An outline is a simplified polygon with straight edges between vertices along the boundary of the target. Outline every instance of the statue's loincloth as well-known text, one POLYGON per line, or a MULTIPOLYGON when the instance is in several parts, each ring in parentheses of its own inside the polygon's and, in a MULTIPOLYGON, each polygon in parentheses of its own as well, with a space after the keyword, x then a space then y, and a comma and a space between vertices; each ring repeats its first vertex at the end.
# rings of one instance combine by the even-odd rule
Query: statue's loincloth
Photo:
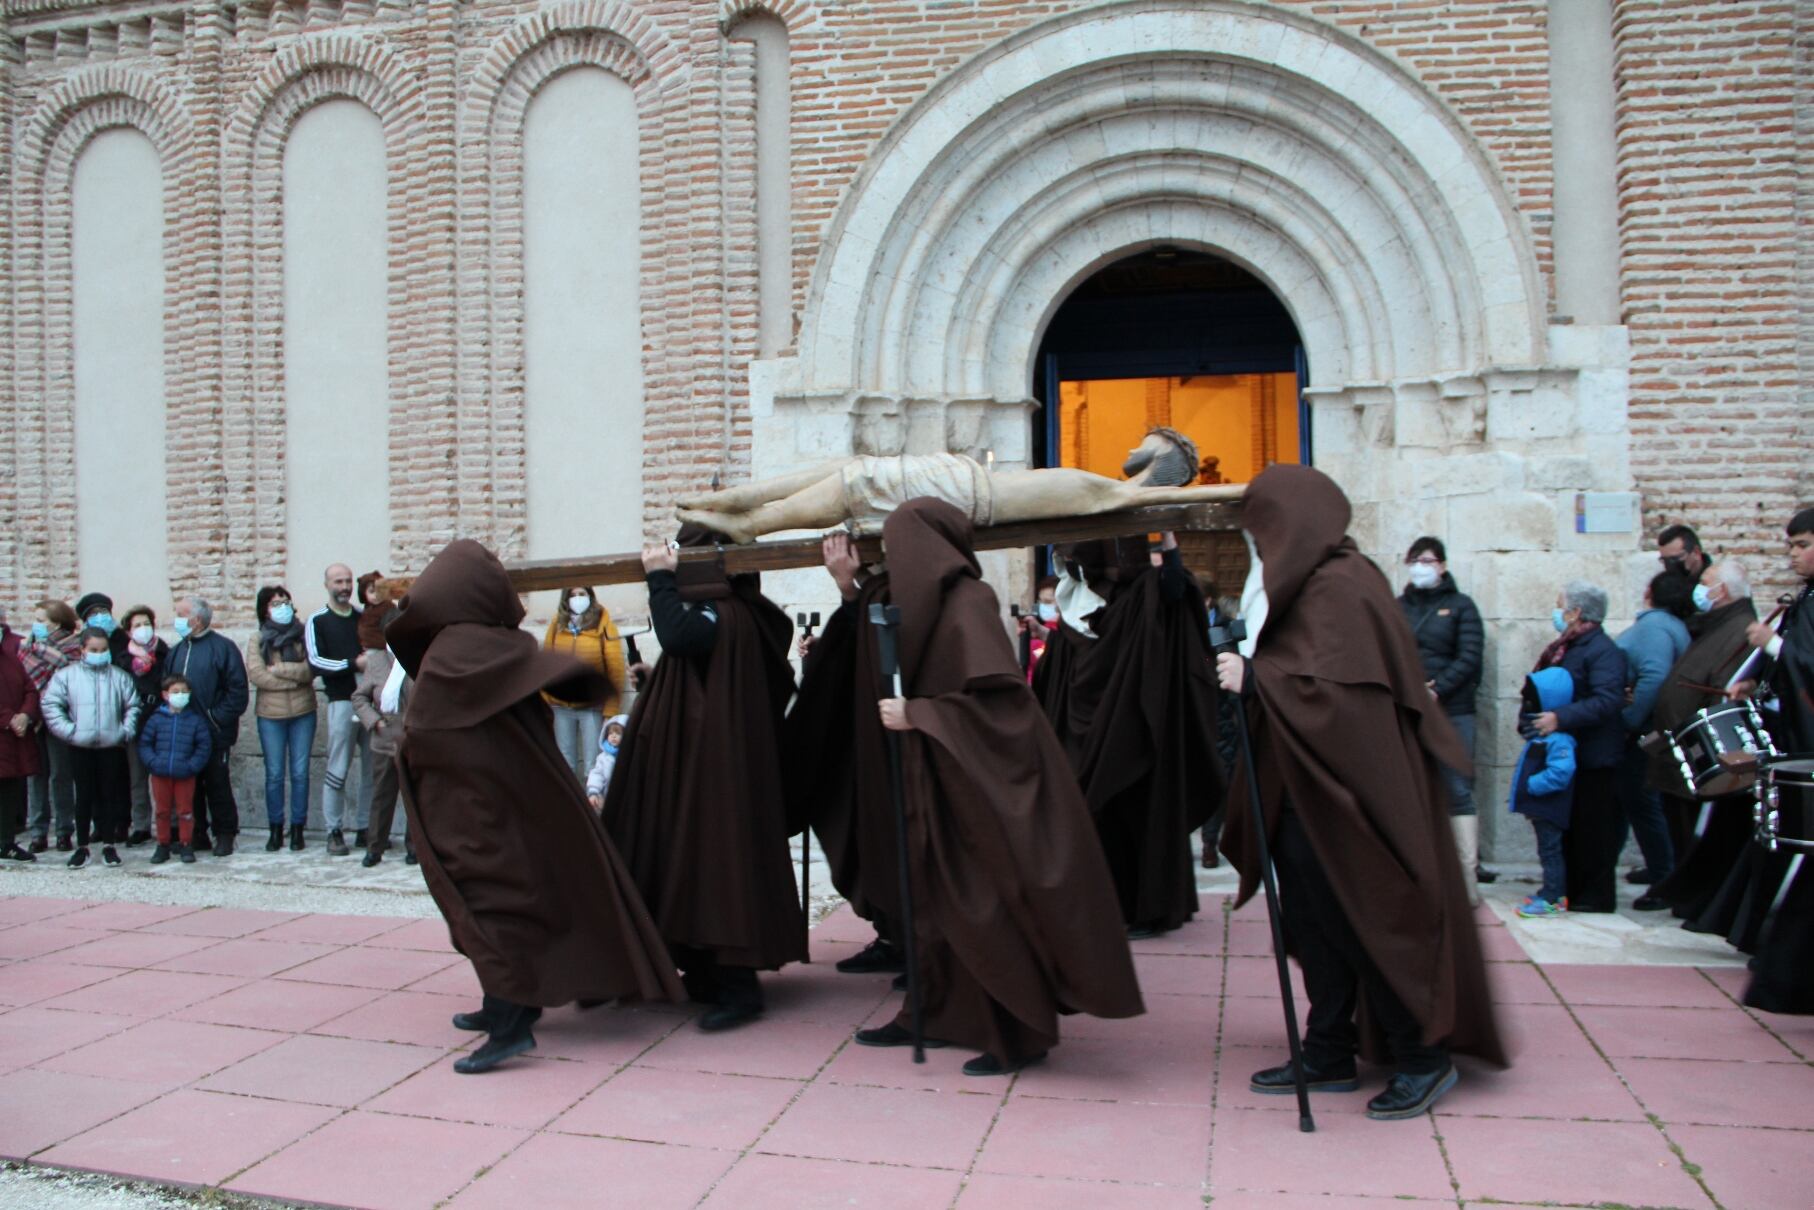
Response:
POLYGON ((931 496, 956 506, 978 527, 992 524, 993 496, 989 470, 968 456, 946 453, 922 455, 866 456, 851 460, 842 470, 846 508, 852 527, 862 533, 877 533, 888 515, 909 499, 931 496))

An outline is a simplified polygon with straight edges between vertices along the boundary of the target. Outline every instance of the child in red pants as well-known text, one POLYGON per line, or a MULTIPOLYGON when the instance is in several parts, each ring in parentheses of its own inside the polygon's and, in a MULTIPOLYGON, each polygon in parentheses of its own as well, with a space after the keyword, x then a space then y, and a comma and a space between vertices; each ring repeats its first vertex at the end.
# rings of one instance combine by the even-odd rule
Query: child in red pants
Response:
POLYGON ((189 709, 190 685, 183 676, 170 676, 162 684, 163 703, 139 729, 140 758, 148 772, 158 844, 150 860, 154 865, 168 861, 172 853, 172 835, 174 818, 177 857, 184 863, 193 863, 194 794, 197 775, 207 766, 213 748, 209 722, 201 712, 189 709))

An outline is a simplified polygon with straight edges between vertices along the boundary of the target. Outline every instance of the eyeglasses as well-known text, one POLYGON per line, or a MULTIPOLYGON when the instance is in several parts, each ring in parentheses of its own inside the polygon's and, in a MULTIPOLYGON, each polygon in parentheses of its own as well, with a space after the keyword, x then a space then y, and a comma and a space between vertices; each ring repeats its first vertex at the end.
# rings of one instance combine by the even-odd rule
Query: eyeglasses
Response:
POLYGON ((1435 567, 1442 565, 1442 560, 1430 555, 1425 555, 1414 559, 1409 559, 1406 561, 1407 565, 1421 565, 1435 567))

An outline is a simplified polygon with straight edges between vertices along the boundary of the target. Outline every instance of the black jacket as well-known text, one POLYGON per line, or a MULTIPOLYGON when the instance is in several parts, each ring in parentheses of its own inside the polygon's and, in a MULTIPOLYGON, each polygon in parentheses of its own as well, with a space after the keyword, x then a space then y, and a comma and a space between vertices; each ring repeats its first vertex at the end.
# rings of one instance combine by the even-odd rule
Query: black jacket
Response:
POLYGON ((1555 709, 1560 729, 1575 737, 1577 769, 1613 768, 1623 760, 1625 737, 1622 715, 1627 674, 1627 656, 1602 629, 1597 628, 1569 645, 1560 666, 1571 674, 1575 689, 1573 702, 1555 709))
POLYGON ((1437 695, 1449 716, 1472 715, 1475 711, 1475 698, 1481 676, 1484 644, 1482 620, 1474 601, 1458 590, 1452 576, 1446 572, 1437 587, 1427 590, 1406 587, 1399 600, 1415 637, 1426 678, 1434 682, 1437 695))
POLYGON ((167 674, 184 676, 190 683, 193 708, 205 714, 213 727, 213 751, 221 754, 236 742, 241 718, 250 701, 246 669, 237 644, 210 628, 204 634, 183 639, 172 649, 166 661, 167 674))

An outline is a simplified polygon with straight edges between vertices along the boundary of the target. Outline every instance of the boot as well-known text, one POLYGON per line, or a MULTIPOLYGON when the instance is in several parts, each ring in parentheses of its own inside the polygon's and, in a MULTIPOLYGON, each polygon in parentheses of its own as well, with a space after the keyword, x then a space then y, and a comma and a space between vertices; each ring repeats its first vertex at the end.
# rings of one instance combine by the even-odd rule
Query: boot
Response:
POLYGON ((370 841, 369 828, 358 828, 356 831, 353 847, 360 848, 370 848, 370 841))
POLYGON ((404 863, 412 866, 418 864, 418 859, 416 850, 412 842, 406 839, 404 863))
POLYGON ((154 850, 150 858, 150 864, 162 864, 168 861, 171 855, 171 848, 168 843, 160 842, 154 850))
POLYGON ((327 853, 332 856, 345 856, 350 852, 341 830, 337 828, 330 830, 327 843, 327 853))
POLYGON ((304 850, 304 830, 302 825, 292 825, 289 830, 289 849, 294 852, 298 852, 304 850))
POLYGON ((284 837, 284 830, 282 824, 270 825, 269 837, 265 846, 265 852, 276 852, 281 849, 284 837))
POLYGON ((216 837, 212 851, 215 857, 220 858, 232 855, 235 847, 234 837, 232 833, 222 833, 216 837))
POLYGON ((1476 868, 1478 848, 1478 815, 1451 816, 1451 821, 1469 903, 1477 907, 1480 902, 1480 895, 1474 872, 1476 868))
POLYGON ((459 1074, 475 1074, 487 1071, 508 1059, 534 1048, 536 1044, 530 1028, 542 1013, 539 1007, 518 1005, 487 994, 482 1012, 487 1016, 491 1024, 486 1041, 476 1050, 455 1062, 454 1069, 459 1074))

